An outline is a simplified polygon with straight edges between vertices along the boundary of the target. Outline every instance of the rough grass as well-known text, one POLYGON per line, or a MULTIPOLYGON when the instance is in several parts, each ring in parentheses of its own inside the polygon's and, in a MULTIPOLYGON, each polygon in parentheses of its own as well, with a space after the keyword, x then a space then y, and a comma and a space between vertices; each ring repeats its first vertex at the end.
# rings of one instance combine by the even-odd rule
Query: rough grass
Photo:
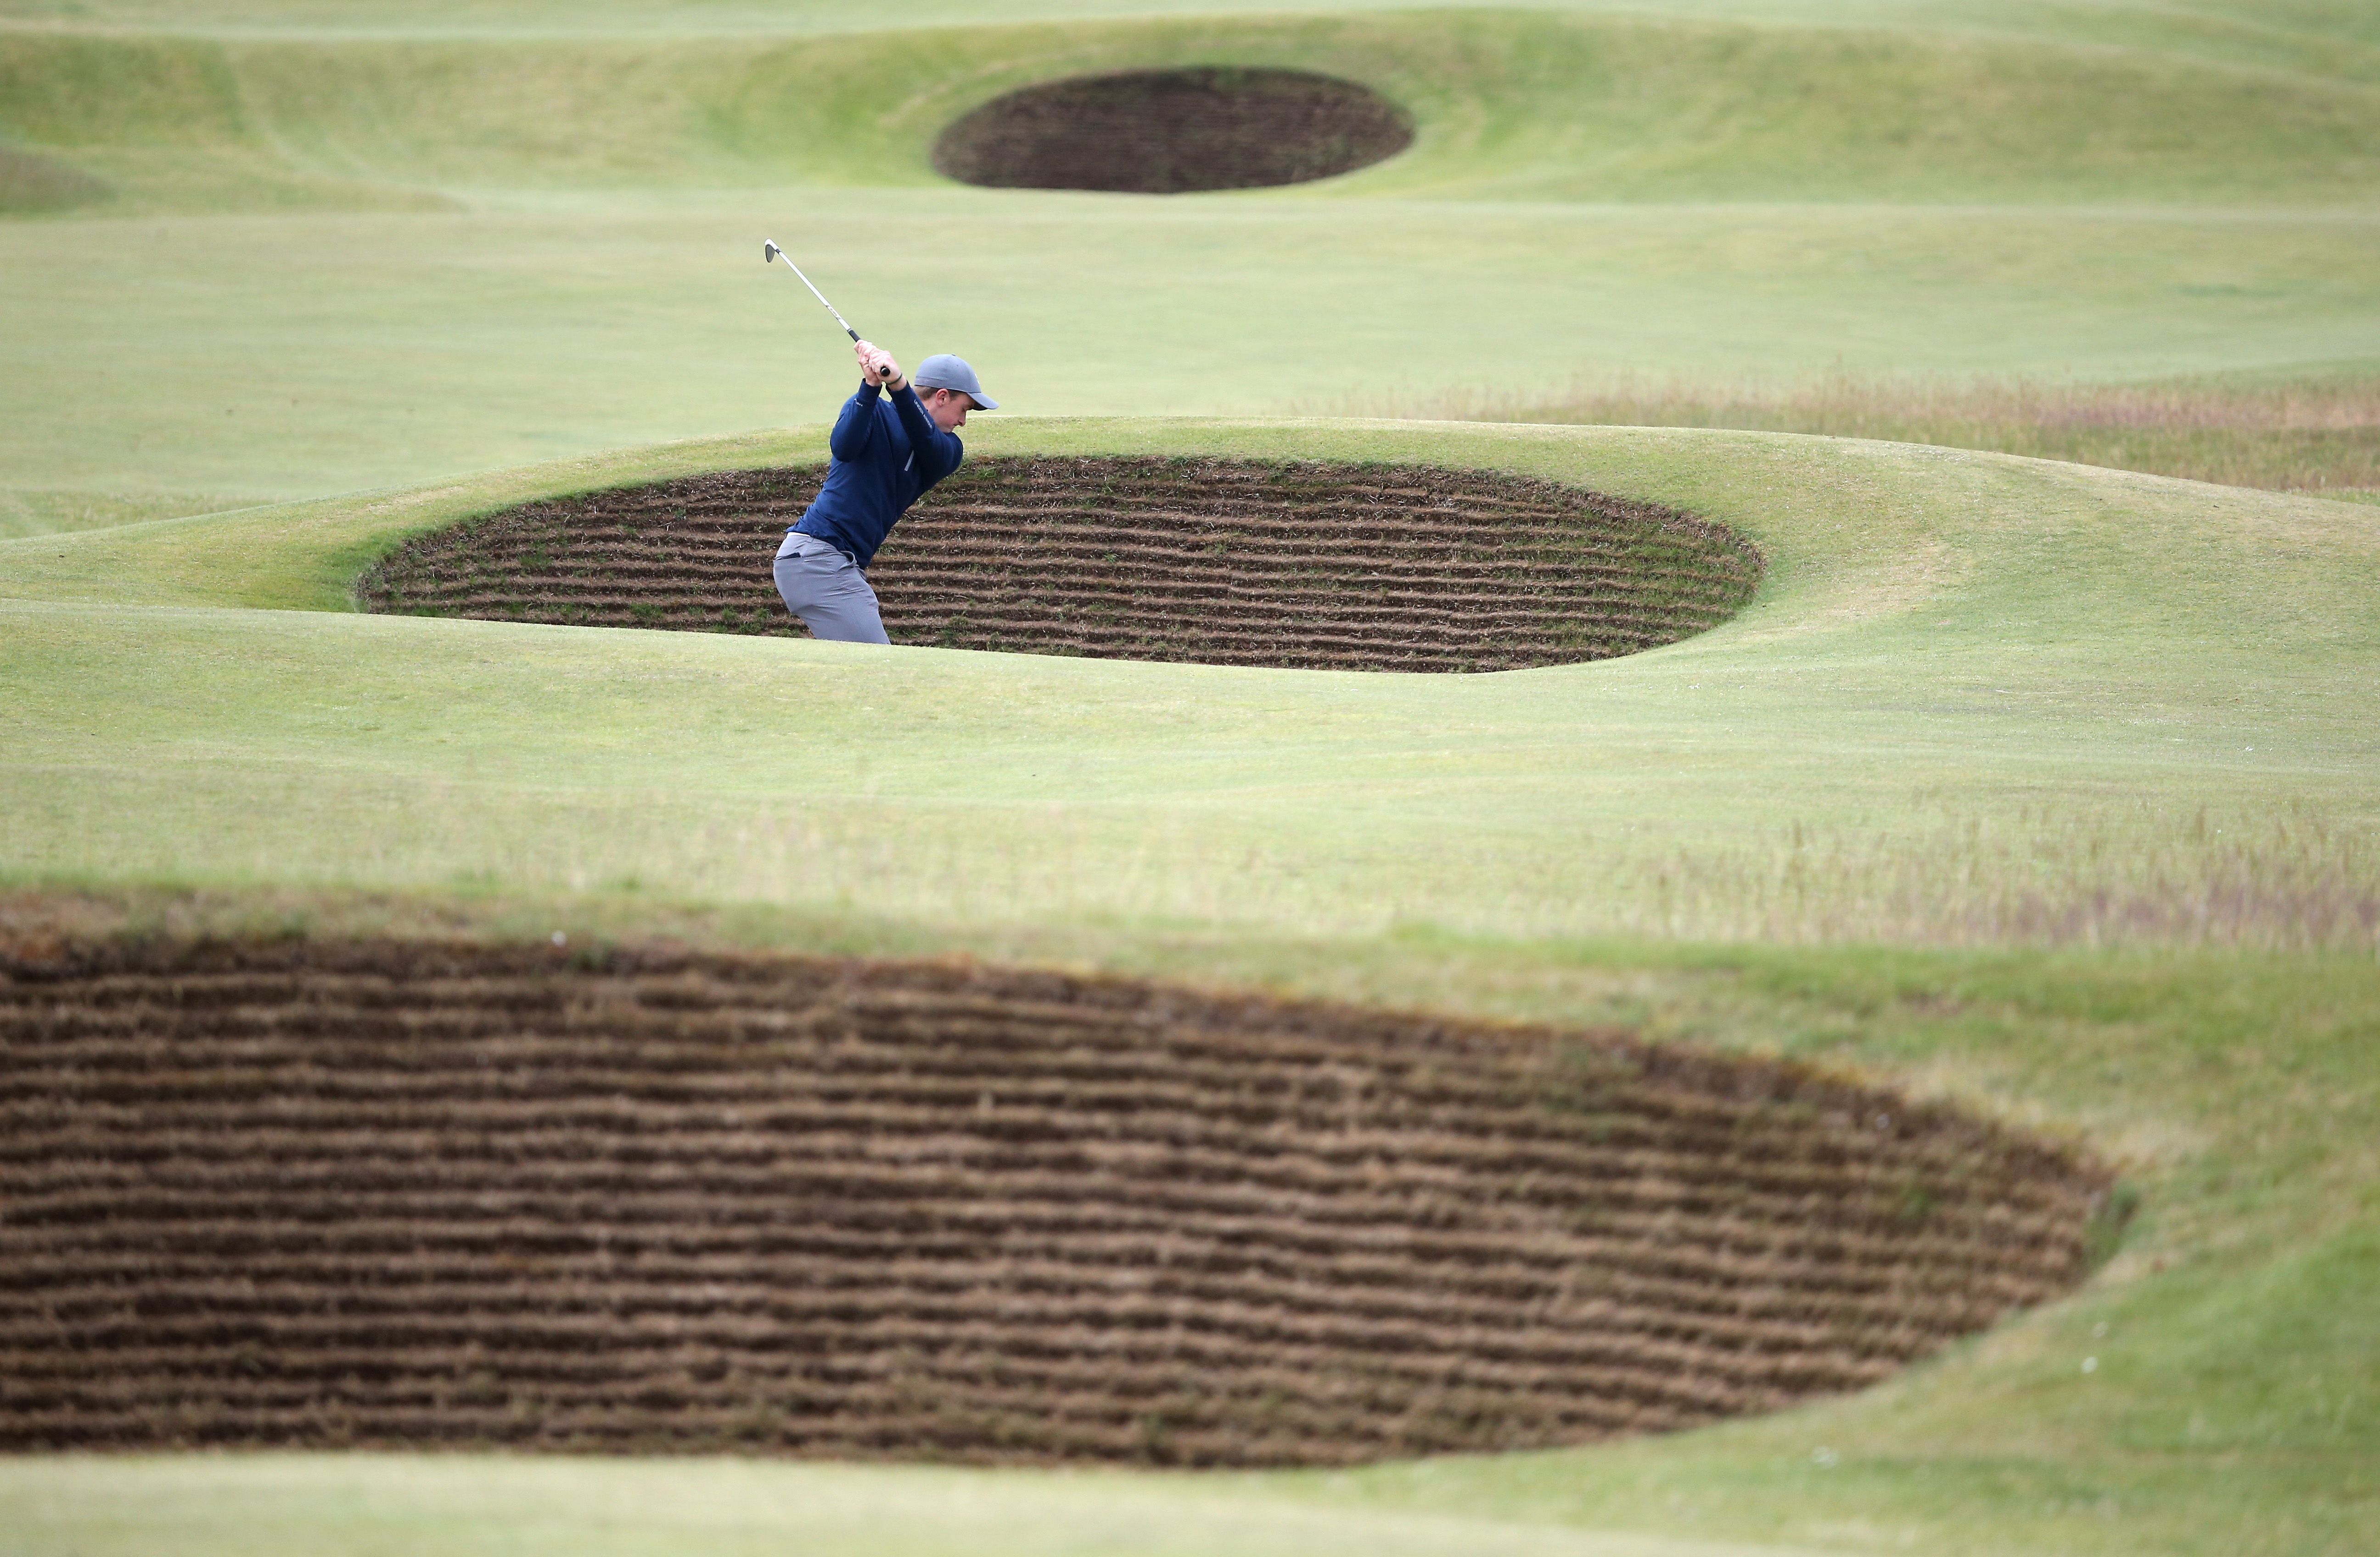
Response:
POLYGON ((107 199, 110 190, 105 184, 53 157, 42 155, 0 144, 0 215, 62 211, 107 199))
POLYGON ((2357 494, 2380 484, 2380 379, 2312 377, 2301 382, 2238 387, 2206 383, 2090 384, 2000 378, 1872 378, 1836 373, 1797 388, 1725 390, 1689 382, 1582 384, 1550 396, 1527 389, 1468 392, 1391 407, 1372 397, 1352 397, 1346 409, 1435 418, 1635 426, 1725 428, 1876 439, 2000 452, 2240 486, 2357 494))

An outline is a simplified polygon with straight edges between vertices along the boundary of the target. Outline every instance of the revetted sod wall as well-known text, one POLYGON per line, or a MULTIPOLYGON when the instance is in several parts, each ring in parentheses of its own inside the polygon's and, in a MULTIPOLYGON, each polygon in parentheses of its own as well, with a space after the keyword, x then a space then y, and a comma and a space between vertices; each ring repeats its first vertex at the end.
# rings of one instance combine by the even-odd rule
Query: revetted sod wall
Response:
MULTIPOLYGON (((1727 528, 1654 505, 1495 473, 1409 466, 1188 460, 1000 458, 971 461, 901 521, 870 572, 894 643, 1043 653, 1322 669, 1491 670, 1596 659, 1670 643, 1721 622, 1749 599, 1763 569, 1757 549, 1727 528)), ((565 623, 802 634, 773 589, 769 559, 816 492, 820 469, 737 471, 531 504, 407 543, 364 576, 358 597, 372 610, 565 623)))
POLYGON ((1286 1466, 1569 1442, 1688 1426, 1863 1385, 2080 1279, 2105 1175, 2065 1152, 1960 1114, 1779 1064, 1642 1045, 1621 1034, 1537 1031, 978 967, 386 943, 94 947, 0 960, 0 1448, 437 1444, 999 1460, 1286 1466))
POLYGON ((1352 172, 1403 151, 1413 142, 1413 125, 1400 107, 1358 83, 1290 68, 1208 67, 1119 72, 1035 84, 988 102, 947 127, 932 151, 933 166, 947 176, 978 186, 1167 194, 1294 184, 1352 172))

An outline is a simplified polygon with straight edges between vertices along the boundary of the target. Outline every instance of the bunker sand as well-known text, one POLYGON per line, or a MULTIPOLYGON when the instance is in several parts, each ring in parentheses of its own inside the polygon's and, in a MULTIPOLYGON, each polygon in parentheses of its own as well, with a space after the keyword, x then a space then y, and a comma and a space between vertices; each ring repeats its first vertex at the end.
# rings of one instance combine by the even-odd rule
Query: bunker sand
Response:
POLYGON ((1644 1044, 1623 1034, 1520 1028, 978 966, 389 941, 59 944, 21 940, 0 977, 0 1444, 8 1448, 439 1444, 1038 1462, 1292 1466, 1562 1443, 1686 1427, 1861 1386, 2080 1280, 2108 1180, 2079 1155, 1958 1112, 1783 1064, 1644 1044))

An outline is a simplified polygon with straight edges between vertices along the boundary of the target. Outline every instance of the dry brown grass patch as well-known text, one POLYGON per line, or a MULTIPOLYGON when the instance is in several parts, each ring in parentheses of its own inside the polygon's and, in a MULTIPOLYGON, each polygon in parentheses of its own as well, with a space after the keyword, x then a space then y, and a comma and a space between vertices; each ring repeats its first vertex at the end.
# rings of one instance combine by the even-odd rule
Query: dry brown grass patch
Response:
POLYGON ((1627 426, 1700 427, 1831 435, 1986 450, 2235 485, 2280 489, 2355 489, 2380 487, 2380 379, 2335 379, 2254 388, 2202 383, 2067 384, 2005 379, 1873 378, 1839 374, 1794 387, 1730 387, 1693 382, 1582 382, 1555 394, 1528 391, 1466 393, 1386 404, 1364 398, 1329 408, 1337 412, 1463 419, 1627 426))

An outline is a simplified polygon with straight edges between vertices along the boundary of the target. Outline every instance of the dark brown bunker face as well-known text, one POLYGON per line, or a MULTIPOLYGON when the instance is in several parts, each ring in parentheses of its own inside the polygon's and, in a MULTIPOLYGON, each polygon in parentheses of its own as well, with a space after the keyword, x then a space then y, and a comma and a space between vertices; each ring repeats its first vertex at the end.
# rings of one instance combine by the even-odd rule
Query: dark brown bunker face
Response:
POLYGON ((1038 84, 992 100, 947 127, 933 151, 933 166, 948 177, 980 186, 1165 194, 1284 185, 1320 179, 1370 165, 1404 151, 1414 139, 1411 122, 1396 105, 1354 82, 1288 69, 1196 67, 1116 73, 1038 84))
MULTIPOLYGON (((1752 596, 1763 561, 1750 543, 1723 527, 1659 507, 1499 474, 1420 467, 1148 459, 996 458, 969 462, 897 525, 869 572, 893 643, 1007 651, 1305 668, 1435 671, 1495 670, 1598 659, 1670 643, 1724 621, 1752 596)), ((772 587, 769 560, 823 478, 815 468, 728 473, 528 505, 407 543, 361 579, 358 596, 370 610, 547 622, 801 635, 772 587)))
POLYGON ((1861 1386, 2079 1280, 2107 1180, 2095 1167, 2004 1128, 1789 1066, 1644 1044, 1622 1034, 1523 1029, 978 967, 367 942, 77 948, 0 969, 0 1448, 442 1444, 981 1460, 1291 1466, 1561 1443, 1690 1426, 1861 1386))

